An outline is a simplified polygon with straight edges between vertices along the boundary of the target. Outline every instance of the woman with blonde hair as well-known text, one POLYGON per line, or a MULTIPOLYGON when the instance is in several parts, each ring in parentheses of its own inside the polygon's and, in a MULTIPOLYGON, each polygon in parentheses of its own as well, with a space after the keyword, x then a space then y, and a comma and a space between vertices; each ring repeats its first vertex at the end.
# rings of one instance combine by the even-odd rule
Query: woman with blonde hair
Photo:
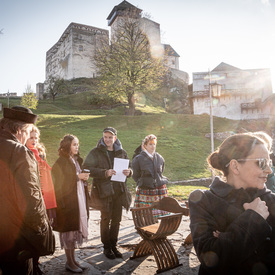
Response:
MULTIPOLYGON (((151 134, 146 136, 142 142, 143 146, 142 145, 143 150, 134 158, 132 162, 133 176, 132 176, 135 181, 137 186, 134 207, 144 207, 151 206, 153 202, 156 202, 163 198, 167 196, 167 189, 166 184, 168 183, 168 179, 162 175, 164 168, 165 163, 164 159, 160 154, 156 152, 157 138, 155 135, 151 134)), ((155 218, 165 213, 161 210, 153 209, 153 214, 155 218)))
POLYGON ((42 193, 43 197, 46 207, 48 216, 52 224, 56 214, 56 207, 57 207, 54 188, 51 175, 51 168, 46 160, 46 150, 44 145, 40 141, 40 131, 34 124, 31 130, 29 139, 27 140, 26 145, 34 154, 37 161, 39 165, 40 180, 42 193))
POLYGON ((201 263, 199 274, 275 274, 275 196, 270 190, 266 189, 265 183, 271 171, 271 161, 269 155, 269 148, 265 141, 254 134, 248 133, 233 135, 224 140, 220 147, 208 157, 209 166, 219 172, 223 176, 214 178, 209 190, 197 190, 191 193, 189 198, 190 218, 190 226, 194 247, 201 263))
MULTIPOLYGON (((56 206, 57 208, 55 193, 51 175, 51 168, 46 160, 46 152, 45 147, 40 141, 40 131, 34 124, 30 131, 30 136, 26 142, 26 146, 33 152, 36 159, 38 163, 40 179, 41 188, 42 194, 46 208, 47 214, 49 218, 51 225, 53 225, 54 220, 56 217, 56 206)), ((39 267, 39 257, 33 257, 33 265, 34 271, 38 274, 43 274, 39 267)))

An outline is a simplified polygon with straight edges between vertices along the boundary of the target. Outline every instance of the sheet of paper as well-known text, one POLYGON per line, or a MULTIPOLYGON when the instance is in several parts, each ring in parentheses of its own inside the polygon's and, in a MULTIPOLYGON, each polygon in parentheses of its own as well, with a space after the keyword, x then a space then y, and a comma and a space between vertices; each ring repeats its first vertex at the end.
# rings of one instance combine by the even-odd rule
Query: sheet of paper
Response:
POLYGON ((121 172, 124 170, 129 168, 129 159, 114 158, 114 165, 113 170, 115 170, 116 171, 116 175, 113 175, 111 178, 112 181, 125 182, 126 178, 126 176, 121 172))

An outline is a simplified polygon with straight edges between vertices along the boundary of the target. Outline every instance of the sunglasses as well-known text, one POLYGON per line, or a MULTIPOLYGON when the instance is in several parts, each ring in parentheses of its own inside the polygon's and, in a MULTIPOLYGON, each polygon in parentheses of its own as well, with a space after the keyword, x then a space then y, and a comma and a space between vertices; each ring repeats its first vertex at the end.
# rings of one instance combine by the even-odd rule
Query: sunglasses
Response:
MULTIPOLYGON (((268 165, 270 168, 274 165, 273 164, 271 159, 261 158, 258 158, 254 159, 237 159, 238 162, 252 161, 256 161, 257 164, 259 168, 263 170, 264 171, 267 167, 268 165)), ((228 167, 230 163, 229 161, 229 163, 224 166, 227 167, 228 167)))

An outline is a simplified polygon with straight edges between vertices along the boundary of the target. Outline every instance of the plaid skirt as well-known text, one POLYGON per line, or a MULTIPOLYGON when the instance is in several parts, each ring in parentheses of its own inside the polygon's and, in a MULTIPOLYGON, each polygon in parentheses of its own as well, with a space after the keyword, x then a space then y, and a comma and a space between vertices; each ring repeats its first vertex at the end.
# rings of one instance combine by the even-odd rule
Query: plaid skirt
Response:
MULTIPOLYGON (((167 188, 165 184, 155 189, 141 189, 138 187, 137 186, 134 204, 134 207, 146 207, 151 206, 153 202, 156 202, 162 199, 163 198, 168 196, 167 192, 167 188)), ((156 218, 163 215, 167 214, 167 212, 165 211, 160 210, 156 209, 153 209, 153 216, 156 218)))

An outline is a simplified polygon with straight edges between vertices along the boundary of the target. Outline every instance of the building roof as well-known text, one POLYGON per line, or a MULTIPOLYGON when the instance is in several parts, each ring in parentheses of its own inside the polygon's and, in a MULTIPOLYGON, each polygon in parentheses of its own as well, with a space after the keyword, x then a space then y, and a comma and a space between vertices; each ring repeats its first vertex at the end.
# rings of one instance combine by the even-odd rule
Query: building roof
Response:
POLYGON ((242 70, 238 68, 223 62, 221 62, 218 66, 213 69, 212 72, 219 71, 238 71, 242 70))
POLYGON ((170 46, 172 45, 167 44, 163 44, 164 46, 165 53, 167 53, 169 57, 170 56, 180 57, 180 55, 170 46))
POLYGON ((68 34, 69 34, 71 29, 76 29, 90 32, 95 34, 99 32, 109 34, 109 31, 107 30, 91 26, 77 23, 73 22, 71 22, 67 28, 65 30, 59 39, 58 42, 47 51, 46 54, 47 57, 52 54, 56 53, 57 50, 63 42, 68 34))
POLYGON ((107 20, 110 20, 114 14, 114 13, 118 11, 122 11, 126 9, 134 9, 138 10, 139 13, 143 11, 140 9, 139 9, 133 5, 128 2, 124 0, 124 1, 114 7, 109 15, 108 14, 107 20))

